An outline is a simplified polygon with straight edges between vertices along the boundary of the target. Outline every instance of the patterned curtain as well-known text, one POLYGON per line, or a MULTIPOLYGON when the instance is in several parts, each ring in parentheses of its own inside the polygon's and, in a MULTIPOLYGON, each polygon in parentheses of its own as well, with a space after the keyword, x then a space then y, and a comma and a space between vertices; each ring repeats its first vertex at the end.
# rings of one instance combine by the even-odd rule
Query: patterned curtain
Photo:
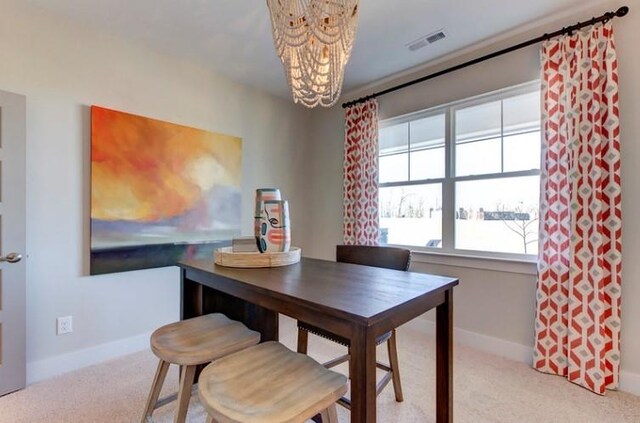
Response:
POLYGON ((378 102, 373 99, 363 103, 354 105, 346 109, 345 122, 344 179, 344 245, 378 245, 379 233, 378 192, 378 102))
POLYGON ((548 41, 542 47, 542 72, 543 132, 539 258, 537 287, 536 338, 533 367, 544 372, 565 376, 571 381, 599 394, 618 387, 620 355, 621 247, 621 203, 620 152, 617 61, 611 24, 607 23, 586 30, 548 41))

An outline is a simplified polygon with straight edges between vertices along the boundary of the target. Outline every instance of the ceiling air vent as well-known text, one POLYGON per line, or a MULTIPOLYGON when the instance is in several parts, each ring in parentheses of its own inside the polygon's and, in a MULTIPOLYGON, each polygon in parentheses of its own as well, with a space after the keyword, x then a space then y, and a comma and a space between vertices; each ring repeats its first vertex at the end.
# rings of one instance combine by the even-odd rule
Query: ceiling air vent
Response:
POLYGON ((431 44, 443 39, 446 37, 446 34, 441 30, 437 32, 430 35, 429 35, 425 38, 428 43, 431 44))
POLYGON ((446 34, 443 29, 442 29, 422 37, 407 44, 406 47, 411 51, 415 51, 420 49, 426 46, 434 43, 446 38, 446 34))

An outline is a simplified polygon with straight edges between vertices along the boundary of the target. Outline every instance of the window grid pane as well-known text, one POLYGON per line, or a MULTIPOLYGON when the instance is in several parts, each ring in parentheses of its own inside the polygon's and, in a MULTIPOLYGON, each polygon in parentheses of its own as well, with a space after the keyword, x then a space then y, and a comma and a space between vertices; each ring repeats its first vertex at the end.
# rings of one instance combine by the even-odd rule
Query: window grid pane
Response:
POLYGON ((455 130, 456 138, 456 143, 461 143, 481 139, 499 137, 501 134, 501 101, 490 101, 492 102, 483 103, 479 105, 467 107, 456 110, 456 126, 455 130))
POLYGON ((400 124, 382 128, 379 131, 379 155, 385 155, 399 153, 408 151, 408 134, 409 128, 408 123, 400 124))
POLYGON ((503 172, 510 172, 536 169, 540 169, 541 151, 541 133, 537 131, 535 132, 523 133, 515 135, 511 135, 503 137, 503 147, 504 167, 503 172))
POLYGON ((484 174, 501 173, 501 138, 495 138, 486 140, 461 144, 456 146, 456 174, 460 176, 479 175, 484 174))
POLYGON ((411 151, 410 156, 410 181, 416 181, 432 179, 444 178, 445 174, 445 149, 444 145, 442 147, 423 150, 411 151))
POLYGON ((522 254, 533 254, 537 252, 539 176, 526 176, 509 178, 456 182, 456 217, 455 246, 459 249, 489 251, 522 254))
POLYGON ((379 157, 379 182, 382 183, 397 182, 406 181, 409 170, 408 153, 403 153, 401 154, 396 154, 379 157))
POLYGON ((431 184, 388 187, 381 188, 379 193, 380 221, 380 243, 413 246, 440 248, 442 237, 442 184, 438 183, 431 184))

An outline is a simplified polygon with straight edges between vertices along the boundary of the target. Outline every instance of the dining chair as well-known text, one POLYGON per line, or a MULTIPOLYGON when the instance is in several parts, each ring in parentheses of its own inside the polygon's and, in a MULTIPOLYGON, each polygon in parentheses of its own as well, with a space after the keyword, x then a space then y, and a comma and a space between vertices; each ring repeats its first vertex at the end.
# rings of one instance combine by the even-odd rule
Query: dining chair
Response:
POLYGON ((198 386, 200 401, 207 412, 207 423, 303 423, 320 413, 323 423, 337 423, 336 401, 347 392, 347 378, 343 375, 327 369, 308 356, 295 353, 278 342, 270 341, 246 349, 213 362, 204 369, 200 375, 198 386))
MULTIPOLYGON (((340 262, 405 271, 409 270, 411 259, 411 250, 396 247, 374 246, 338 245, 336 249, 336 260, 340 262)), ((377 383, 377 394, 379 395, 389 382, 392 380, 396 401, 403 402, 403 396, 400 378, 396 336, 396 329, 377 337, 376 346, 386 342, 389 356, 389 364, 376 362, 377 367, 385 372, 384 377, 377 383)), ((325 368, 331 368, 348 361, 350 356, 350 349, 349 340, 313 325, 300 321, 298 321, 298 341, 297 352, 307 355, 308 347, 308 334, 311 333, 339 344, 348 348, 348 353, 324 363, 325 368)), ((337 403, 350 409, 350 403, 348 399, 342 398, 337 403)))
POLYGON ((174 416, 174 423, 183 423, 186 417, 196 371, 199 365, 209 364, 213 361, 256 344, 260 343, 260 333, 249 329, 242 323, 227 318, 224 314, 214 313, 173 323, 160 327, 151 336, 151 348, 154 354, 160 359, 141 421, 143 423, 151 421, 151 417, 154 410, 174 399, 176 395, 157 401, 170 364, 180 365, 180 375, 179 390, 177 396, 178 406, 174 416))

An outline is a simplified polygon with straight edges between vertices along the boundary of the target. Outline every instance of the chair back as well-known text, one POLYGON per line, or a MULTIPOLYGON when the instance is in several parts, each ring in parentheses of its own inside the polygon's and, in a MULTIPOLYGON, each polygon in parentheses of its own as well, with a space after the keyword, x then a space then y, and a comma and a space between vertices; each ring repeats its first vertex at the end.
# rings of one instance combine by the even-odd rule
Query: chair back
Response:
POLYGON ((411 251, 407 249, 397 247, 377 246, 345 245, 338 245, 336 249, 336 261, 341 262, 405 271, 409 269, 411 258, 411 251))

